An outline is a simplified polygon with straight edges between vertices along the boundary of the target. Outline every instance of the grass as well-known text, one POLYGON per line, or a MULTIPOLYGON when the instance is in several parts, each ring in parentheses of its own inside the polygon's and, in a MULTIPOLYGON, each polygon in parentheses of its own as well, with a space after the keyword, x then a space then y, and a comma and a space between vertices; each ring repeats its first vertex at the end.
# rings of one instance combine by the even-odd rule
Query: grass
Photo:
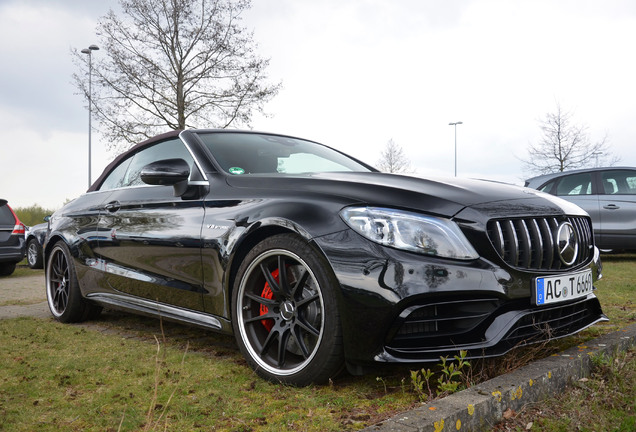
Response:
MULTIPOLYGON (((636 430, 636 347, 625 353, 620 353, 611 358, 597 356, 594 360, 594 368, 590 377, 582 379, 560 395, 530 406, 497 425, 495 431, 568 431, 572 430, 585 431, 601 431, 630 432, 636 430)), ((596 283, 598 296, 606 315, 610 318, 610 322, 597 325, 565 340, 569 347, 573 345, 571 341, 584 341, 619 329, 636 321, 636 254, 623 254, 619 255, 602 255, 604 266, 604 278, 596 283)))
POLYGON ((22 266, 18 266, 14 272, 10 277, 14 277, 17 278, 27 276, 32 276, 40 274, 44 277, 44 270, 40 269, 31 269, 27 267, 29 266, 24 267, 22 266))
POLYGON ((604 277, 595 284, 598 288, 597 293, 604 311, 606 315, 610 318, 610 322, 598 327, 615 330, 631 323, 636 322, 636 254, 623 254, 621 255, 603 255, 602 260, 604 268, 604 277))
POLYGON ((44 275, 44 269, 30 269, 25 258, 24 260, 17 264, 15 271, 9 277, 13 278, 17 278, 25 276, 31 276, 39 274, 44 275))
POLYGON ((612 357, 598 356, 593 359, 594 365, 591 376, 580 380, 563 393, 555 397, 527 407, 521 412, 502 422, 494 429, 498 431, 524 431, 528 430, 553 432, 564 431, 602 431, 631 432, 636 430, 636 348, 612 357))
MULTIPOLYGON (((344 374, 329 385, 296 388, 264 382, 250 370, 236 348, 233 338, 175 324, 108 311, 100 320, 84 325, 62 325, 50 320, 23 318, 0 321, 0 430, 23 431, 114 431, 160 430, 183 431, 197 430, 258 431, 291 430, 316 431, 357 430, 421 403, 412 385, 409 368, 396 366, 381 370, 378 374, 356 377, 344 374)), ((636 321, 635 255, 603 256, 605 266, 604 279, 598 283, 598 294, 605 312, 613 321, 589 329, 575 336, 541 346, 517 350, 499 359, 473 361, 464 378, 468 386, 521 366, 530 361, 619 328, 636 321)), ((578 398, 613 401, 617 390, 633 407, 636 389, 633 379, 635 358, 633 353, 622 362, 628 365, 615 374, 630 377, 625 388, 611 385, 607 374, 603 375, 606 385, 594 387, 592 381, 580 384, 594 389, 594 397, 581 394, 578 398)), ((544 412, 552 411, 560 401, 537 407, 544 412)), ((623 402, 617 402, 619 413, 626 415, 623 402)), ((565 405, 567 416, 577 403, 574 399, 570 408, 565 405)), ((555 426, 555 430, 570 430, 570 426, 555 426)))
POLYGON ((386 376, 387 389, 372 376, 359 378, 345 377, 330 385, 296 388, 268 383, 258 378, 247 366, 230 337, 206 334, 177 325, 165 324, 166 340, 161 339, 161 329, 133 331, 127 327, 150 326, 150 321, 139 321, 116 315, 107 318, 120 329, 115 332, 100 323, 101 336, 94 327, 62 325, 51 321, 23 318, 0 321, 0 418, 0 430, 23 431, 116 431, 157 430, 188 431, 195 430, 266 431, 292 430, 321 431, 354 430, 410 407, 415 401, 414 395, 400 385, 398 376, 386 376))

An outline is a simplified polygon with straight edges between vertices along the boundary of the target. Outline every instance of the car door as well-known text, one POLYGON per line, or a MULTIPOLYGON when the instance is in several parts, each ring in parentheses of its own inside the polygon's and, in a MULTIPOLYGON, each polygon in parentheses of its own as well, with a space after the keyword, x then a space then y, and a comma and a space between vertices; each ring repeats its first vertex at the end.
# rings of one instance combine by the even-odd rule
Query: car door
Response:
POLYGON ((600 216, 598 195, 594 194, 594 185, 592 173, 586 172, 563 176, 556 184, 556 188, 552 193, 577 205, 586 211, 591 216, 594 231, 596 236, 597 230, 600 226, 600 216))
POLYGON ((140 178, 141 169, 149 163, 178 157, 187 161, 193 171, 197 169, 189 152, 181 140, 177 138, 161 142, 141 150, 122 163, 126 165, 125 174, 113 183, 117 186, 100 212, 98 230, 105 234, 99 238, 98 253, 103 261, 110 287, 120 292, 193 310, 203 310, 203 284, 201 260, 201 228, 204 214, 203 201, 174 197, 174 187, 161 185, 153 186, 144 184, 140 178))
POLYGON ((599 172, 599 201, 600 223, 598 230, 600 237, 599 243, 602 248, 609 249, 629 249, 636 250, 636 170, 624 169, 618 169, 599 172))

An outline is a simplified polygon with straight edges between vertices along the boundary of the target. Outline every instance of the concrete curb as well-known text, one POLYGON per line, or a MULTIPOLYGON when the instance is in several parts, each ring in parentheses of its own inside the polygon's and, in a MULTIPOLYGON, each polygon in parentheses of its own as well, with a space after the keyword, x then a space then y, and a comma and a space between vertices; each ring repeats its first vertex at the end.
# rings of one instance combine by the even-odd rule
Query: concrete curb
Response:
POLYGON ((632 324, 624 329, 602 336, 577 347, 573 347, 559 354, 532 363, 515 371, 485 382, 431 403, 401 414, 375 425, 365 428, 364 432, 406 432, 477 431, 490 430, 492 426, 503 419, 503 413, 509 409, 517 411, 527 404, 539 401, 563 391, 568 384, 589 375, 592 365, 591 356, 603 353, 611 355, 617 352, 626 350, 636 344, 636 324, 632 324))

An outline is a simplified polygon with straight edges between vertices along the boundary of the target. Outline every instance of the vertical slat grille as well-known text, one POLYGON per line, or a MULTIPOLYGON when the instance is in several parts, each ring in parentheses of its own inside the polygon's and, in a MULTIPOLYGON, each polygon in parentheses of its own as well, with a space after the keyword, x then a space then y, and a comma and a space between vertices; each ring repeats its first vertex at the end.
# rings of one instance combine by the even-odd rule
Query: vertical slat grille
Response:
POLYGON ((516 268, 538 270, 556 270, 572 268, 589 261, 593 252, 593 241, 591 225, 589 219, 582 217, 550 217, 548 218, 527 218, 496 220, 490 221, 488 225, 488 234, 493 246, 502 259, 509 265, 516 268), (572 265, 566 266, 561 260, 557 251, 556 236, 560 225, 565 222, 569 222, 576 232, 579 244, 578 256, 572 265))

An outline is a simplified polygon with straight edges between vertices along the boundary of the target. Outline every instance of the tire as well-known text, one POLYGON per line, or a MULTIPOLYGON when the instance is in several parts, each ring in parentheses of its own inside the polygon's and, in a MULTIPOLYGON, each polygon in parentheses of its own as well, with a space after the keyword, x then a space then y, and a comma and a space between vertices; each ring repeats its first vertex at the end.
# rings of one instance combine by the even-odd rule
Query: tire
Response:
POLYGON ((39 269, 43 268, 42 248, 38 241, 34 238, 29 240, 27 247, 27 260, 28 266, 32 269, 39 269))
POLYGON ((8 276, 10 275, 14 272, 16 267, 16 263, 12 262, 8 263, 0 263, 0 276, 8 276))
POLYGON ((63 241, 56 243, 50 253, 46 268, 46 287, 47 301, 51 312, 56 320, 65 323, 81 322, 87 319, 96 317, 101 311, 101 307, 92 304, 82 297, 72 256, 67 246, 63 241))
POLYGON ((341 326, 335 290, 338 285, 331 269, 323 257, 301 237, 290 234, 282 234, 265 239, 249 252, 239 268, 232 293, 233 329, 240 349, 250 366, 262 377, 271 381, 300 386, 316 383, 322 383, 335 376, 342 370, 344 363, 341 326))

